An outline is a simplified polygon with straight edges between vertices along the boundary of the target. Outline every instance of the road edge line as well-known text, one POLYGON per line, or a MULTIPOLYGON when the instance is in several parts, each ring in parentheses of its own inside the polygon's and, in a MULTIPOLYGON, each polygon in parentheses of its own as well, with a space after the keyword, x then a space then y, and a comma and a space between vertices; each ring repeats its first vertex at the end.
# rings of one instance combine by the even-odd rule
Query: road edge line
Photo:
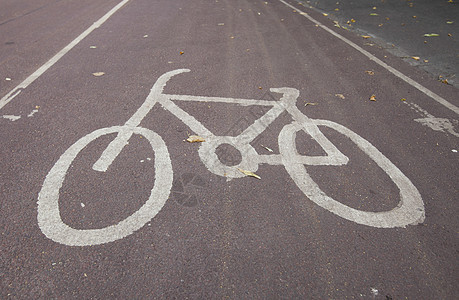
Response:
POLYGON ((324 25, 307 14, 294 6, 288 3, 283 0, 278 0, 287 6, 299 12, 299 13, 310 21, 314 23, 324 30, 341 40, 361 53, 394 75, 417 89, 431 98, 454 112, 459 115, 459 108, 442 97, 438 95, 422 85, 402 73, 384 62, 372 54, 348 39, 324 25))
POLYGON ((131 0, 124 0, 119 3, 103 16, 67 45, 56 54, 44 64, 34 72, 30 75, 22 82, 3 97, 0 100, 0 110, 6 105, 13 100, 16 96, 20 94, 22 90, 26 88, 57 62, 75 46, 95 29, 99 27, 113 15, 117 11, 128 2, 131 0))

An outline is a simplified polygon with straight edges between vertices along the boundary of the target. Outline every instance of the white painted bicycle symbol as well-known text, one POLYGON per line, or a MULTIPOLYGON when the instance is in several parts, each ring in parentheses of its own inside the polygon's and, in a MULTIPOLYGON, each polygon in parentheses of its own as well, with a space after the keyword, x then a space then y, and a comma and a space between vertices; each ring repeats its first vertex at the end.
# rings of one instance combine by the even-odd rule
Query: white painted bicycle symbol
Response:
POLYGON ((230 178, 237 178, 245 176, 237 168, 248 170, 255 172, 260 164, 283 165, 288 173, 305 196, 321 207, 345 219, 364 225, 383 228, 403 227, 410 224, 422 223, 425 217, 423 201, 417 189, 407 177, 387 158, 369 142, 344 126, 328 120, 310 119, 295 106, 300 91, 293 88, 270 88, 271 92, 282 94, 281 100, 277 101, 163 94, 167 82, 174 76, 191 70, 179 69, 165 73, 159 77, 143 104, 124 125, 98 129, 81 138, 66 150, 48 173, 38 197, 38 224, 43 233, 53 241, 70 246, 84 246, 101 244, 119 240, 135 232, 156 216, 167 200, 171 190, 173 179, 172 165, 166 144, 158 134, 138 125, 155 105, 159 104, 185 123, 193 132, 205 138, 206 142, 201 144, 198 151, 200 158, 210 172, 230 178), (154 186, 148 200, 134 213, 117 224, 98 229, 73 229, 62 221, 59 208, 59 192, 70 166, 82 149, 99 137, 117 132, 116 137, 107 147, 93 166, 94 170, 105 172, 127 144, 132 134, 140 134, 148 140, 155 154, 154 166, 155 176, 154 186), (306 170, 305 165, 346 165, 349 159, 342 153, 323 135, 318 126, 328 127, 346 136, 374 161, 390 178, 400 190, 400 203, 392 210, 381 212, 370 212, 354 209, 326 195, 313 180, 306 170), (173 101, 184 101, 228 103, 244 106, 254 105, 271 107, 268 111, 238 136, 216 136, 192 116, 177 106, 173 101), (284 126, 278 137, 279 149, 280 154, 260 155, 249 143, 259 135, 285 110, 292 116, 293 122, 284 126), (303 130, 308 134, 327 152, 325 156, 310 156, 300 155, 296 149, 295 138, 299 130, 303 130), (240 151, 242 158, 237 166, 227 166, 218 159, 215 149, 223 144, 228 144, 240 151))

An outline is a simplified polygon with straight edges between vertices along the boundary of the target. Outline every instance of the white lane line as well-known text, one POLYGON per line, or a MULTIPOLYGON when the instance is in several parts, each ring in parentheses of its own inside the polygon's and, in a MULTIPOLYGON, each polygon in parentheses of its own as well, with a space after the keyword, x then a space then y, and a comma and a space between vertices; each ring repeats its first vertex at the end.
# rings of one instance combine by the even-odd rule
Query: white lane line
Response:
POLYGON ((87 29, 71 42, 61 50, 54 56, 28 77, 21 83, 12 90, 10 92, 0 99, 0 109, 1 109, 18 95, 22 90, 26 88, 52 66, 83 39, 91 33, 95 29, 99 27, 110 17, 130 0, 123 0, 87 29))
POLYGON ((299 12, 300 14, 326 31, 344 42, 358 51, 373 61, 387 70, 391 73, 417 89, 452 111, 459 115, 459 108, 420 84, 413 80, 394 68, 388 65, 370 53, 351 41, 327 27, 304 12, 283 0, 278 0, 287 6, 299 12))

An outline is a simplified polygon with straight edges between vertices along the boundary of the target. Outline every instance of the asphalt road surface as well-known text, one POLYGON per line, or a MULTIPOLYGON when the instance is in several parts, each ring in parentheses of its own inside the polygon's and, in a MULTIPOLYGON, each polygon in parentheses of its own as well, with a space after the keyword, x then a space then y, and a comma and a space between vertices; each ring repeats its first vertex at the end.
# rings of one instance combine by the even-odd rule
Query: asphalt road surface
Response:
POLYGON ((321 13, 292 1, 225 0, 23 1, 0 1, 0 206, 0 299, 100 299, 107 298, 252 299, 281 298, 328 299, 455 299, 458 293, 457 230, 459 108, 457 87, 442 83, 352 31, 341 28, 321 13), (186 142, 193 135, 201 136, 205 142, 186 142))

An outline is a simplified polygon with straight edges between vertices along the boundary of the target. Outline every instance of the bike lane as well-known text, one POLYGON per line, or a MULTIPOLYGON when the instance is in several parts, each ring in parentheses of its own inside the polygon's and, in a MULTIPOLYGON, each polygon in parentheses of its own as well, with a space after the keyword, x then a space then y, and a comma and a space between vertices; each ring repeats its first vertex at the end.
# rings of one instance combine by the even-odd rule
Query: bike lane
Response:
MULTIPOLYGON (((314 298, 371 297, 449 297, 454 294, 454 274, 455 224, 454 211, 457 137, 446 128, 448 123, 455 124, 455 114, 316 26, 299 13, 279 2, 239 1, 203 2, 131 1, 98 29, 85 38, 11 102, 1 110, 1 115, 22 115, 15 121, 2 118, 2 283, 4 296, 25 297, 126 297, 134 295, 145 297, 272 297, 277 296, 314 298), (187 67, 191 72, 174 76, 163 89, 168 94, 225 97, 277 101, 280 95, 269 91, 271 87, 291 87, 299 90, 298 109, 310 118, 330 120, 345 126, 370 142, 405 174, 421 193, 427 216, 423 224, 391 229, 373 228, 343 219, 310 201, 290 178, 282 165, 260 165, 256 171, 261 180, 249 177, 228 179, 209 172, 198 154, 199 145, 183 142, 192 130, 157 104, 139 125, 159 134, 167 146, 173 169, 172 191, 160 212, 142 228, 123 239, 97 246, 73 247, 57 243, 45 237, 37 224, 37 198, 47 174, 65 151, 80 138, 100 128, 123 125, 142 104, 159 76, 169 71, 187 67)), ((153 167, 157 160, 144 135, 134 135, 106 173, 95 172, 90 168, 114 137, 107 135, 89 144, 72 164, 60 192, 60 214, 65 223, 76 229, 104 228, 126 219, 144 204, 157 178, 153 167)), ((346 137, 324 127, 323 132, 350 160, 347 166, 308 166, 306 170, 325 193, 356 209, 370 211, 389 211, 399 203, 399 191, 385 173, 346 137)), ((209 102, 177 104, 217 135, 237 135, 270 108, 209 102)), ((378 57, 450 101, 457 99, 457 90, 434 82, 381 50, 366 46, 378 57)), ((285 112, 250 144, 261 154, 279 153, 278 138, 282 128, 293 119, 285 112)), ((307 134, 299 132, 296 140, 298 153, 310 155, 324 155, 323 151, 307 134)), ((217 153, 223 163, 236 164, 240 153, 224 146, 217 153)), ((365 48, 367 42, 344 31, 338 32, 365 48)), ((324 17, 308 11, 315 18, 331 27, 324 17)))

